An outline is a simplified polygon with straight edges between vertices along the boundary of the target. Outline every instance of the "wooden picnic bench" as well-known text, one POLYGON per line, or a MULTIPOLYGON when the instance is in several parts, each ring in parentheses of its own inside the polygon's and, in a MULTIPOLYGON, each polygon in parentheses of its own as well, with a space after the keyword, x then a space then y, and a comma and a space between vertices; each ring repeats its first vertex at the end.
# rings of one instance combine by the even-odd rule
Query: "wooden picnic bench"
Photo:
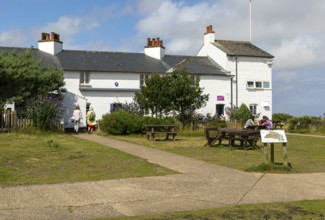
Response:
POLYGON ((168 140, 170 135, 174 141, 177 134, 176 127, 176 125, 146 125, 147 130, 143 132, 145 132, 147 136, 148 141, 150 139, 150 135, 154 141, 155 139, 156 141, 156 134, 166 134, 166 138, 164 139, 168 140))
POLYGON ((239 141, 240 142, 240 146, 244 148, 245 149, 245 151, 248 146, 248 144, 255 149, 257 146, 256 144, 259 138, 260 133, 258 130, 252 129, 241 129, 221 128, 206 128, 205 131, 208 146, 212 146, 217 140, 219 145, 222 143, 223 139, 228 139, 228 143, 230 148, 235 145, 235 141, 239 141))
POLYGON ((277 129, 277 127, 281 127, 280 128, 282 131, 282 127, 284 126, 284 124, 282 121, 276 120, 272 120, 273 129, 277 129))

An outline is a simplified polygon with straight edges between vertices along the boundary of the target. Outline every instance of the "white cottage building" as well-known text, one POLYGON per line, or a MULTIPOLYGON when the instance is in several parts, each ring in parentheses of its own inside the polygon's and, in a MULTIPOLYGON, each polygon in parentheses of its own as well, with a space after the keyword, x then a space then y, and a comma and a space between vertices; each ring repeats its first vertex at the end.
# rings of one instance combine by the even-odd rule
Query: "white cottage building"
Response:
MULTIPOLYGON (((66 107, 64 121, 66 127, 73 127, 69 121, 75 104, 79 104, 84 115, 91 105, 96 112, 98 118, 107 113, 112 112, 118 103, 122 104, 132 102, 135 92, 140 91, 140 86, 151 73, 168 73, 175 69, 186 68, 189 73, 194 75, 204 89, 204 94, 209 94, 209 100, 206 106, 197 112, 204 114, 224 114, 225 107, 239 106, 243 103, 247 105, 254 114, 258 113, 272 117, 272 64, 273 56, 248 42, 216 40, 212 25, 208 26, 204 35, 204 44, 196 56, 166 55, 162 40, 147 38, 147 44, 144 48, 144 53, 133 53, 77 50, 65 50, 58 34, 52 32, 51 34, 43 33, 41 38, 38 42, 38 49, 34 49, 35 56, 42 59, 45 66, 54 65, 63 69, 65 82, 67 91, 64 102, 66 107)), ((16 48, 0 47, 1 50, 25 49, 23 48, 16 48)), ((82 124, 85 126, 85 119, 82 124)))

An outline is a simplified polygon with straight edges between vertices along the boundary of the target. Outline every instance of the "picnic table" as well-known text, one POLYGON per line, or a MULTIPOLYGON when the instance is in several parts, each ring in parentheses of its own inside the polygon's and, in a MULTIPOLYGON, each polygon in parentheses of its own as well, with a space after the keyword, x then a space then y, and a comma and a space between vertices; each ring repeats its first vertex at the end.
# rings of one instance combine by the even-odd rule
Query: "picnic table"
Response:
POLYGON ((264 125, 250 125, 249 127, 248 125, 246 129, 252 129, 257 130, 266 129, 266 126, 264 125))
POLYGON ((174 141, 177 134, 176 127, 178 126, 174 125, 146 125, 147 130, 145 132, 147 136, 148 141, 150 137, 151 136, 153 140, 156 140, 156 134, 163 133, 161 134, 166 134, 166 138, 164 139, 168 140, 170 135, 174 141))
POLYGON ((243 129, 223 128, 206 128, 205 130, 206 138, 208 142, 209 147, 210 146, 217 141, 218 141, 220 145, 224 139, 228 139, 229 146, 230 148, 235 145, 235 141, 240 141, 240 146, 244 148, 245 149, 245 151, 248 146, 248 144, 255 149, 257 147, 256 143, 258 140, 260 133, 258 130, 252 129, 243 129), (214 135, 210 135, 212 134, 211 130, 217 133, 214 135))
POLYGON ((273 129, 277 129, 275 128, 280 127, 281 130, 283 126, 284 125, 282 121, 278 120, 272 120, 273 128, 273 129))

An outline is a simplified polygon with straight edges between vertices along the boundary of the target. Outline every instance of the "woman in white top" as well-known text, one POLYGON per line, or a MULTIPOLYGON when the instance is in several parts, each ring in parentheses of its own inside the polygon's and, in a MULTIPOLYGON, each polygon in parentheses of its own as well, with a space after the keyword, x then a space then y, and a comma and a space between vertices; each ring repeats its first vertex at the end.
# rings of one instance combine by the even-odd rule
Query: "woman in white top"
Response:
POLYGON ((78 133, 80 123, 80 121, 82 118, 82 113, 81 113, 79 105, 76 105, 76 107, 73 113, 74 125, 74 131, 77 135, 78 133))
POLYGON ((250 126, 255 125, 254 119, 256 118, 252 115, 246 122, 244 126, 244 130, 245 129, 250 126))

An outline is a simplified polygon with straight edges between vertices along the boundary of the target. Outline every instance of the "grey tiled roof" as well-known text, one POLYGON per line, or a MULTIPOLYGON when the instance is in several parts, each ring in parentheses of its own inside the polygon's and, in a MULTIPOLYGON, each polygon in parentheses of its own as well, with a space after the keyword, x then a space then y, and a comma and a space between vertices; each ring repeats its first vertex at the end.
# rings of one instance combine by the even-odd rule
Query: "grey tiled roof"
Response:
MULTIPOLYGON (((53 66, 59 68, 61 68, 61 66, 57 57, 47 53, 41 51, 37 49, 31 49, 33 50, 33 54, 35 58, 35 59, 39 59, 42 61, 43 67, 47 68, 48 67, 53 66)), ((5 47, 0 47, 0 52, 3 51, 16 51, 17 53, 21 53, 28 48, 5 47)))
POLYGON ((245 41, 239 41, 219 40, 215 40, 214 45, 218 48, 223 51, 228 55, 231 56, 235 56, 235 55, 239 56, 254 57, 273 58, 274 58, 274 56, 257 47, 249 42, 245 41))
MULTIPOLYGON (((112 52, 90 51, 65 50, 55 55, 48 54, 37 49, 33 49, 35 57, 41 59, 45 67, 52 65, 59 67, 66 71, 88 71, 95 72, 138 73, 151 73, 155 72, 160 73, 164 73, 176 66, 176 69, 186 68, 189 73, 198 74, 208 74, 225 75, 225 73, 221 71, 222 67, 221 67, 211 59, 207 57, 184 56, 170 55, 165 55, 162 60, 155 59, 148 56, 143 53, 134 53, 112 52)), ((27 48, 14 48, 0 47, 0 51, 5 49, 10 50, 16 50, 17 52, 25 50, 27 48)))

